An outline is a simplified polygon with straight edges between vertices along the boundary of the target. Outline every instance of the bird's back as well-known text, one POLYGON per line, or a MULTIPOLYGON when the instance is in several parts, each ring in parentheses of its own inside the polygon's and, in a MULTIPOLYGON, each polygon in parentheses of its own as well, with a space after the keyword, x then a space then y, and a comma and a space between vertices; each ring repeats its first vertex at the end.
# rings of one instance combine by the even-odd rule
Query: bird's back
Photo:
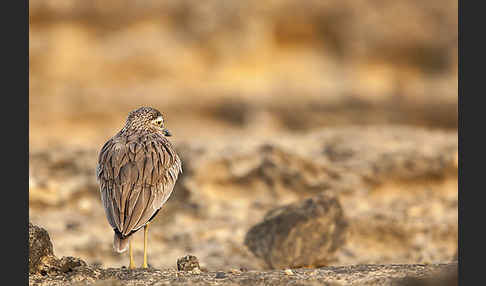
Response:
POLYGON ((101 196, 106 215, 111 226, 121 238, 126 237, 145 225, 164 204, 172 192, 175 183, 182 168, 180 159, 171 143, 163 136, 155 133, 141 134, 125 134, 121 132, 105 143, 99 154, 97 170, 97 178, 100 184, 101 196))

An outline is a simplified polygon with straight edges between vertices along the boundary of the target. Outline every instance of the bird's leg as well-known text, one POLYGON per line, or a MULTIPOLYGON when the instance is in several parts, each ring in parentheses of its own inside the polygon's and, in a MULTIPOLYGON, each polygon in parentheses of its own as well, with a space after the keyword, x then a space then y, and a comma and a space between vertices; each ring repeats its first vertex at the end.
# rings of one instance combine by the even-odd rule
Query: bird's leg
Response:
POLYGON ((144 250, 143 263, 142 267, 144 268, 148 268, 147 259, 147 254, 148 236, 148 230, 150 222, 144 226, 144 250))
POLYGON ((132 250, 131 239, 129 242, 129 254, 130 260, 129 265, 129 269, 134 269, 136 268, 135 265, 133 258, 133 254, 132 250))

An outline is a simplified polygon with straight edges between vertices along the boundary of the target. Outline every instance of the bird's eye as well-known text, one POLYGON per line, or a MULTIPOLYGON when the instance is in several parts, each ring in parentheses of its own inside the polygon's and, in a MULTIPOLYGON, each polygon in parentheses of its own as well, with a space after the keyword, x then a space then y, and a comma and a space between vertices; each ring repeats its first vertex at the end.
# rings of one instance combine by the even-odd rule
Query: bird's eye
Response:
POLYGON ((154 123, 159 126, 161 126, 163 123, 163 119, 162 118, 158 118, 154 120, 154 123))

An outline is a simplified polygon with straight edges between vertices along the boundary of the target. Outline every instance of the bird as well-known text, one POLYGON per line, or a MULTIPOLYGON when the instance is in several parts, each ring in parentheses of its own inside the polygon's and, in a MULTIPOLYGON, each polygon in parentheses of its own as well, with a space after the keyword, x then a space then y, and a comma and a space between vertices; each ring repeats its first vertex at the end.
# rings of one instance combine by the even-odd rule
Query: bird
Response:
POLYGON ((148 226, 169 198, 180 173, 182 173, 182 163, 173 145, 168 139, 172 134, 165 126, 164 117, 159 110, 151 107, 143 106, 128 113, 125 124, 121 130, 105 142, 99 153, 96 169, 96 177, 99 184, 102 204, 104 208, 106 217, 114 232, 113 248, 116 252, 121 253, 129 249, 129 269, 135 269, 132 251, 131 236, 143 227, 144 231, 144 254, 142 267, 147 269, 148 226))

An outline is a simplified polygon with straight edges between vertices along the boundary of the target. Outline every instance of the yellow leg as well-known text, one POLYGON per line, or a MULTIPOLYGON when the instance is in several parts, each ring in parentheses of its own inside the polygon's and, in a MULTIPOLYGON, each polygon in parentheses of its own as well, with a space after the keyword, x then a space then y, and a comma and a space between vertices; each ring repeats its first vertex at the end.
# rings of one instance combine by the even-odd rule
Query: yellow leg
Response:
POLYGON ((129 256, 130 258, 129 269, 135 269, 135 264, 133 259, 133 255, 131 241, 130 239, 129 244, 129 256))
POLYGON ((147 259, 147 255, 148 237, 148 232, 149 224, 151 223, 147 223, 144 227, 144 250, 143 263, 142 267, 144 268, 148 268, 147 259))

